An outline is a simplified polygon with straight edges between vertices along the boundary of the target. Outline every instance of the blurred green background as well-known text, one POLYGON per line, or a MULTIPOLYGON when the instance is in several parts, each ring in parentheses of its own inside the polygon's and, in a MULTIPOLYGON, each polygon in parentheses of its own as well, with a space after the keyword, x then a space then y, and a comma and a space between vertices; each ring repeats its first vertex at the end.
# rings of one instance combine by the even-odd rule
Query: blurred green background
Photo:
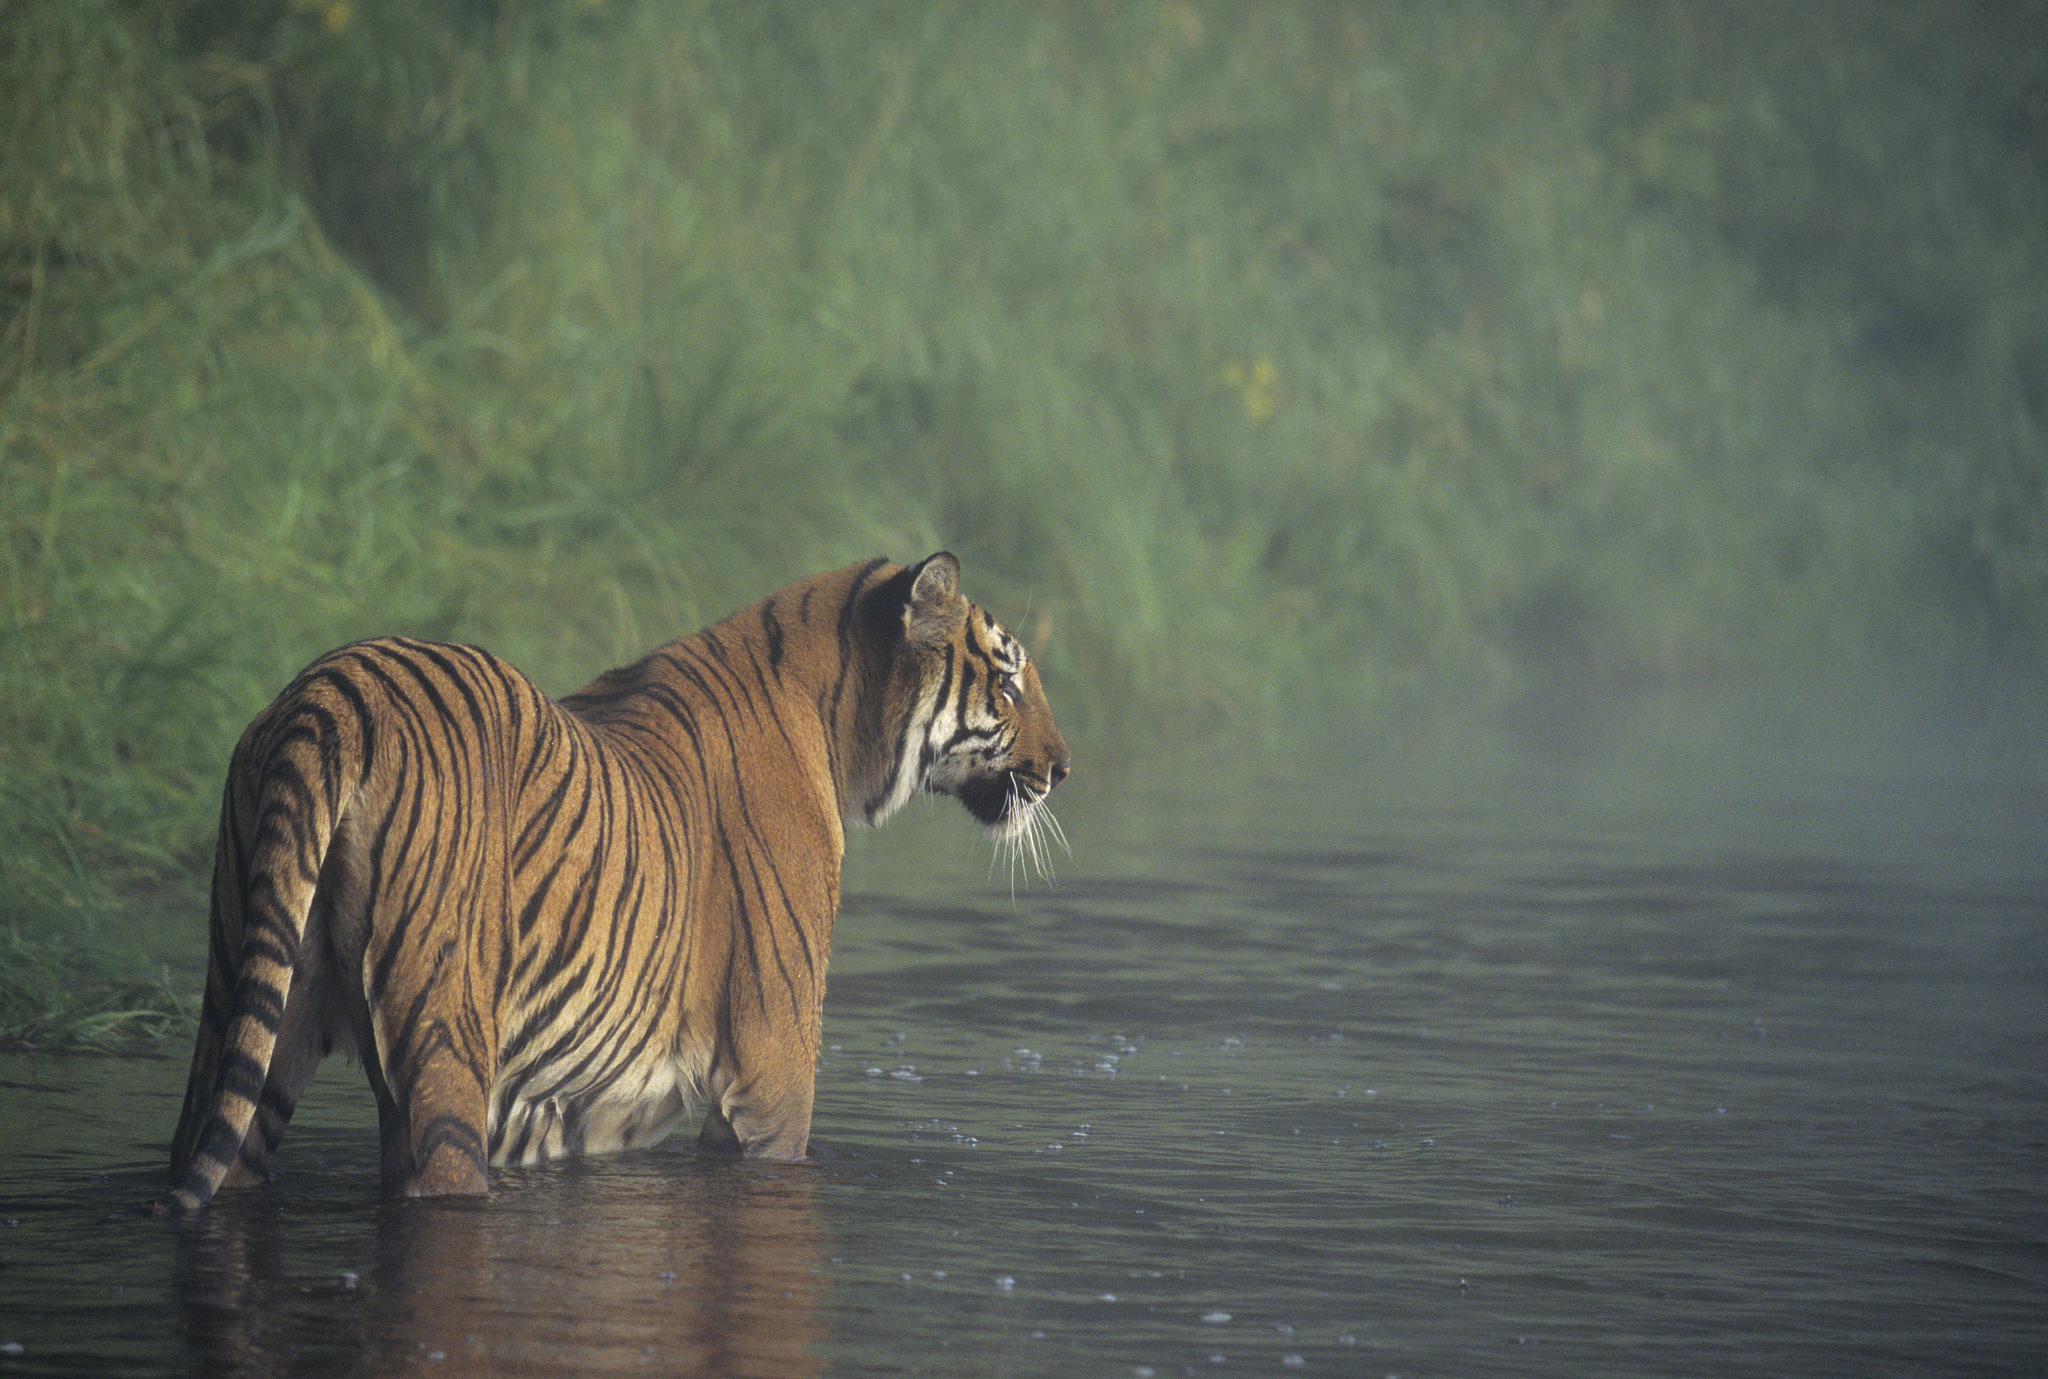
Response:
POLYGON ((1087 768, 1129 780, 1387 733, 1450 744, 1496 730, 1541 751, 1583 751, 1647 703, 1840 702, 1843 686, 1911 680, 1910 703, 2036 721, 2048 594, 2048 6, 1443 0, 1433 3, 700 3, 652 0, 6 0, 0 16, 0 964, 0 1028, 18 1042, 110 1042, 177 1025, 197 979, 198 938, 220 772, 239 728, 314 654, 382 631, 483 642, 558 692, 798 576, 867 556, 959 552, 971 592, 1038 646, 1055 702, 1087 768))

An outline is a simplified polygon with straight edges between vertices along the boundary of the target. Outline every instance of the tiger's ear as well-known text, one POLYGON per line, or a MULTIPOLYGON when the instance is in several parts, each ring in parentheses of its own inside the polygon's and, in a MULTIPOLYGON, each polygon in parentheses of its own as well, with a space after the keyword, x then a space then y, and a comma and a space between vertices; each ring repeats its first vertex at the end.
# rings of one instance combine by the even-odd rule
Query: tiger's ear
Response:
POLYGON ((966 619, 967 601, 957 592, 959 562, 951 553, 940 551, 922 562, 912 571, 911 591, 903 612, 906 636, 915 641, 931 644, 943 642, 956 635, 966 619))

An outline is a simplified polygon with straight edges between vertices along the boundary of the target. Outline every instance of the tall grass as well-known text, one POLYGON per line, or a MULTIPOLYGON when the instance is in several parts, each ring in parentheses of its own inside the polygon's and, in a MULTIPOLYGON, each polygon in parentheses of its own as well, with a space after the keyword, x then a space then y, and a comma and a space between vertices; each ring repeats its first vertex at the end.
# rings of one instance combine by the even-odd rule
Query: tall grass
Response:
POLYGON ((1368 724, 1438 694, 1540 704, 1575 726, 1650 686, 1971 656, 2038 673, 2048 589, 2047 111, 2038 76, 2045 28, 2019 11, 1930 3, 1861 11, 1712 4, 909 4, 15 0, 0 33, 0 833, 0 920, 24 951, 108 950, 127 981, 198 952, 137 913, 198 909, 219 770, 239 726, 311 655, 384 630, 486 642, 558 689, 798 575, 871 554, 959 550, 975 592, 1038 642, 1064 716, 1093 760, 1142 743, 1274 742, 1308 711, 1368 724))

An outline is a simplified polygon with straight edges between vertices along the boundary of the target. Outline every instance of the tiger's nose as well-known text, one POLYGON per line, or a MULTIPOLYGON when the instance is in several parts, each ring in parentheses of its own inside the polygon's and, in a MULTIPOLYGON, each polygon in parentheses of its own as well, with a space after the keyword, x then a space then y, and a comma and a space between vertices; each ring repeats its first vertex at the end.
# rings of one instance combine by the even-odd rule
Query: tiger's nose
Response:
POLYGON ((1050 788, 1056 788, 1070 773, 1071 758, 1063 758, 1051 763, 1049 767, 1050 788))

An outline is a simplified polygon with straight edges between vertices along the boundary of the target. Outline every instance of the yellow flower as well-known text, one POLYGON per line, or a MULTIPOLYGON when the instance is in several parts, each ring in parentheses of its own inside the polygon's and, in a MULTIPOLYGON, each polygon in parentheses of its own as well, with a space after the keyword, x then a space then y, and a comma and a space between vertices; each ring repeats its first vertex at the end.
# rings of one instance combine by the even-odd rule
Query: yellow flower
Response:
POLYGON ((1247 418, 1253 421, 1264 421, 1273 416, 1279 407, 1280 393, 1276 369, 1270 358, 1262 356, 1256 358, 1248 369, 1235 359, 1223 366, 1221 377, 1225 384, 1238 392, 1247 418))
POLYGON ((354 13, 353 0, 292 0, 292 8, 299 13, 317 14, 322 24, 330 33, 338 35, 346 30, 352 22, 354 13))

